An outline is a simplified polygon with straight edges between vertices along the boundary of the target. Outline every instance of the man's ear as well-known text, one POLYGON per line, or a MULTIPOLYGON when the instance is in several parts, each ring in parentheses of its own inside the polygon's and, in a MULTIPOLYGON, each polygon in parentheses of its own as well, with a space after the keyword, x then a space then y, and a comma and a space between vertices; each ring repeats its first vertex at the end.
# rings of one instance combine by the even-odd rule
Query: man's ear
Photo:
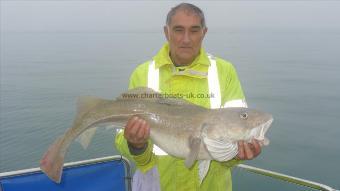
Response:
POLYGON ((163 27, 165 36, 167 40, 168 42, 170 38, 169 37, 169 30, 168 26, 165 26, 163 27))
POLYGON ((206 32, 207 34, 208 29, 206 26, 203 30, 203 37, 204 39, 206 32))

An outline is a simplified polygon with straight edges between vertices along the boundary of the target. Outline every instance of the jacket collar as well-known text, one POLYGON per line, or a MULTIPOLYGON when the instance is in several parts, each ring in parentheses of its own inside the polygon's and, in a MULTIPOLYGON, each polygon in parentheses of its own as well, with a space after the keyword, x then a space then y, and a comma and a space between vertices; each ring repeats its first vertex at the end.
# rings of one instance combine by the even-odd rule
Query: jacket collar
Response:
POLYGON ((208 69, 210 65, 210 62, 207 54, 203 48, 200 49, 200 53, 190 65, 186 66, 175 67, 169 55, 169 44, 167 43, 163 45, 163 46, 157 54, 157 55, 153 57, 154 60, 156 64, 155 65, 156 69, 167 65, 171 68, 174 75, 185 75, 193 77, 203 78, 207 78, 208 69))

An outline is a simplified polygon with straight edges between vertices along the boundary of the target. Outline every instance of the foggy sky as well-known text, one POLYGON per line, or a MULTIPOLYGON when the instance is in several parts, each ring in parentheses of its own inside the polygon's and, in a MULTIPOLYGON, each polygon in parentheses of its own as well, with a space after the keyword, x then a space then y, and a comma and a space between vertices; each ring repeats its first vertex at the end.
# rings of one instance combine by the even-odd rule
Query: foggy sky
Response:
MULTIPOLYGON (((170 8, 179 3, 179 1, 87 1, 68 1, 1 1, 1 21, 1 31, 13 31, 17 32, 30 31, 35 32, 39 31, 48 32, 70 32, 74 31, 93 32, 134 31, 161 31, 164 24, 166 15, 170 8)), ((289 28, 306 29, 340 29, 340 1, 256 1, 189 1, 200 7, 205 13, 209 30, 216 31, 226 26, 231 29, 264 28, 285 29, 289 28)))

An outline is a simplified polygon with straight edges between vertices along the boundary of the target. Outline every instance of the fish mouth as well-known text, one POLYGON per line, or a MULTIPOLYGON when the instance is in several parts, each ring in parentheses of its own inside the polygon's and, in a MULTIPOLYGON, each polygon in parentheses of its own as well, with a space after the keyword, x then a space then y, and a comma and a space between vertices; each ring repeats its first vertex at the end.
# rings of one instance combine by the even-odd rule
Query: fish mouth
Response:
POLYGON ((269 128, 271 125, 273 121, 273 118, 270 119, 266 122, 263 124, 262 123, 263 130, 264 128, 264 133, 266 133, 266 132, 269 128))
POLYGON ((269 143, 269 141, 265 136, 266 133, 270 127, 273 121, 273 118, 270 119, 264 123, 261 124, 257 126, 250 131, 250 137, 254 138, 255 139, 260 141, 264 141, 264 145, 270 144, 269 143))

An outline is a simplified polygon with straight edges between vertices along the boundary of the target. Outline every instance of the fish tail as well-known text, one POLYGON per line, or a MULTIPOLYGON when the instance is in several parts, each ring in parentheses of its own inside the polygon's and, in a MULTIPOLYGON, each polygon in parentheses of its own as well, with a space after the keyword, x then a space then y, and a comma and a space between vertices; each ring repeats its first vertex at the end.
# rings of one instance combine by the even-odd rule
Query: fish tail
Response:
POLYGON ((66 153, 66 149, 62 149, 63 138, 61 137, 60 137, 53 143, 45 153, 42 158, 40 162, 40 167, 43 172, 52 180, 57 183, 60 183, 63 169, 64 158, 66 153))

